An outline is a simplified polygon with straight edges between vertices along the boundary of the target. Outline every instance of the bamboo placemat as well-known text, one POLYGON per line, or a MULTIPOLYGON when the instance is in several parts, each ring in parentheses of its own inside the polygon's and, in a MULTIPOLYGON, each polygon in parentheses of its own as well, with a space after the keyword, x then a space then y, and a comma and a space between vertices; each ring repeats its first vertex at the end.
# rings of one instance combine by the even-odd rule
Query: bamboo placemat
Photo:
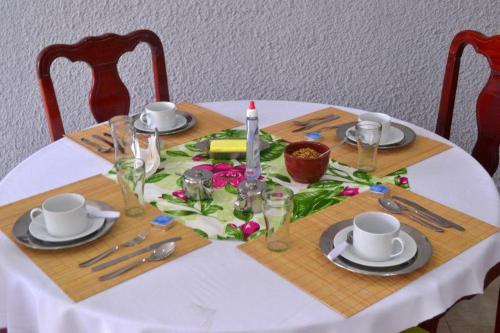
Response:
MULTIPOLYGON (((135 251, 140 248, 161 240, 181 235, 182 240, 178 241, 175 252, 168 258, 163 261, 144 264, 114 279, 104 282, 99 282, 98 277, 109 272, 113 271, 126 264, 150 254, 147 253, 98 272, 93 272, 88 268, 79 268, 78 263, 95 256, 116 244, 129 240, 139 234, 142 230, 150 228, 149 222, 161 213, 157 208, 148 204, 146 208, 146 214, 139 218, 131 218, 122 214, 107 235, 89 244, 79 247, 55 251, 44 251, 34 250, 18 245, 23 252, 43 271, 74 301, 82 300, 121 283, 158 266, 173 260, 210 243, 210 241, 202 237, 191 229, 177 222, 171 229, 166 231, 152 228, 150 234, 146 240, 134 247, 121 249, 101 262, 135 251)), ((25 212, 39 205, 47 198, 57 194, 69 192, 80 193, 88 199, 103 201, 118 210, 123 208, 122 196, 118 185, 112 181, 99 175, 76 182, 60 188, 9 204, 0 208, 0 229, 13 241, 12 228, 17 219, 25 212)))
MULTIPOLYGON (((400 169, 411 165, 451 148, 451 146, 442 143, 419 135, 417 135, 416 140, 410 145, 401 149, 381 150, 378 151, 378 165, 377 170, 373 172, 374 176, 381 177, 400 169)), ((294 119, 273 125, 263 130, 280 137, 290 142, 305 140, 305 133, 309 131, 292 132, 297 126, 293 124, 293 120, 305 120, 330 114, 340 115, 339 119, 314 127, 311 131, 326 126, 337 125, 357 121, 358 116, 332 107, 329 107, 294 119)), ((336 160, 357 168, 357 147, 349 144, 343 144, 332 151, 331 157, 336 160)), ((336 134, 336 129, 321 131, 323 138, 322 143, 331 146, 340 141, 336 134)))
POLYGON ((409 283, 453 258, 475 244, 497 232, 498 228, 467 215, 395 186, 391 186, 392 193, 420 203, 429 209, 463 226, 467 230, 463 232, 453 229, 445 229, 444 233, 433 232, 401 215, 396 216, 401 222, 410 225, 425 234, 432 244, 433 252, 431 260, 419 270, 403 276, 385 277, 378 277, 356 274, 337 267, 326 259, 319 248, 319 237, 327 227, 342 220, 349 219, 360 213, 368 211, 382 211, 376 200, 367 192, 320 211, 294 223, 290 228, 291 244, 287 251, 280 253, 270 252, 265 245, 265 238, 261 237, 239 246, 244 252, 333 309, 348 317, 355 314, 405 286, 409 283))
MULTIPOLYGON (((163 148, 168 148, 179 145, 204 136, 241 125, 241 123, 235 120, 222 115, 192 103, 184 101, 176 104, 177 108, 181 111, 188 112, 196 117, 196 123, 193 128, 189 129, 188 131, 166 136, 160 136, 161 143, 163 148)), ((105 132, 110 133, 110 129, 107 122, 96 126, 64 135, 71 139, 94 153, 111 162, 114 163, 114 152, 102 153, 97 152, 94 148, 89 146, 80 141, 84 137, 95 142, 104 147, 108 146, 93 138, 91 134, 96 134, 102 136, 105 132)), ((113 139, 103 136, 110 141, 113 139)))

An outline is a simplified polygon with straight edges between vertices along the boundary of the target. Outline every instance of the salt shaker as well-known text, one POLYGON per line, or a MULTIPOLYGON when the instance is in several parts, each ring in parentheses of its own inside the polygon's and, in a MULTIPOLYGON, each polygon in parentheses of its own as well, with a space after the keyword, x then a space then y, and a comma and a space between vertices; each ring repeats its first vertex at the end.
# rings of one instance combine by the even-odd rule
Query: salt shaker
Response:
POLYGON ((183 177, 183 189, 187 197, 192 200, 197 200, 201 201, 206 200, 210 200, 212 197, 213 188, 212 190, 212 172, 204 169, 193 169, 188 170, 184 172, 183 177))
POLYGON ((235 208, 240 210, 245 211, 252 209, 253 213, 260 213, 262 210, 262 194, 266 187, 266 185, 264 182, 252 180, 245 180, 239 184, 238 189, 238 198, 235 204, 235 208))

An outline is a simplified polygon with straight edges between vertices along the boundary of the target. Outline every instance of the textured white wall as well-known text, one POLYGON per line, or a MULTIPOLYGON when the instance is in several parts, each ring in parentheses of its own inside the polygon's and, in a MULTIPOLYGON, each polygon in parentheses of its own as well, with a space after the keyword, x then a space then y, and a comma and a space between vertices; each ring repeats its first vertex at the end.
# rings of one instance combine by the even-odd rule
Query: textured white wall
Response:
MULTIPOLYGON (((434 130, 448 46, 456 32, 466 29, 479 30, 488 35, 500 33, 500 7, 498 0, 480 1, 243 1, 109 1, 50 0, 46 1, 0 1, 0 93, 1 155, 0 176, 4 175, 27 156, 50 142, 37 83, 35 66, 37 54, 43 47, 55 43, 73 43, 85 36, 109 32, 126 33, 143 27, 157 32, 164 44, 172 101, 186 99, 194 102, 245 99, 275 99, 307 101, 342 105, 386 113, 434 130)), ((467 49, 464 55, 451 140, 471 151, 475 135, 475 99, 487 77, 488 65, 483 57, 476 57, 472 49, 467 49)), ((86 103, 90 82, 90 72, 85 65, 61 60, 55 63, 52 71, 66 129, 70 131, 93 124, 86 103)), ((120 64, 124 80, 131 92, 133 110, 139 110, 154 97, 148 48, 142 45, 137 52, 125 56, 120 64)))

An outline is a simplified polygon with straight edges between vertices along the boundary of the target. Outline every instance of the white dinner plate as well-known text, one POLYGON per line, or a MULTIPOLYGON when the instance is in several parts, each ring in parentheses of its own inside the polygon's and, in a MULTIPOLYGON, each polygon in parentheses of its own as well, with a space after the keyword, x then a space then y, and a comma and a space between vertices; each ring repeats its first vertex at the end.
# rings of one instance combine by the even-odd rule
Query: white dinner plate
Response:
POLYGON ((102 227, 106 219, 102 217, 88 217, 88 228, 82 232, 78 234, 69 236, 62 237, 56 236, 49 234, 46 228, 45 221, 42 213, 41 215, 36 216, 29 225, 29 231, 33 237, 43 241, 52 242, 56 243, 59 242, 65 242, 74 240, 82 238, 89 235, 98 230, 102 227))
MULTIPOLYGON (((186 125, 188 121, 186 117, 185 117, 181 114, 176 114, 176 123, 173 127, 166 129, 159 130, 159 132, 165 132, 174 131, 181 128, 186 125)), ((152 129, 147 125, 140 120, 140 118, 137 118, 134 123, 134 127, 139 130, 144 132, 153 133, 154 133, 154 129, 152 129)))
MULTIPOLYGON (((341 256, 348 260, 361 265, 369 267, 389 267, 402 264, 408 261, 414 257, 417 251, 417 245, 414 239, 409 234, 401 230, 399 236, 403 241, 405 248, 402 254, 396 257, 386 261, 380 261, 382 262, 368 260, 361 258, 356 254, 352 245, 350 245, 342 252, 341 256)), ((352 231, 353 227, 352 225, 341 230, 336 234, 333 242, 335 247, 337 246, 347 238, 348 232, 352 231)), ((395 243, 395 252, 399 252, 400 248, 399 243, 395 243)))
MULTIPOLYGON (((401 142, 404 138, 404 134, 402 130, 396 127, 392 126, 390 127, 389 128, 389 134, 388 139, 385 140, 380 142, 380 146, 397 144, 397 143, 401 142)), ((351 126, 346 132, 346 134, 349 140, 356 142, 355 131, 355 126, 351 126)))

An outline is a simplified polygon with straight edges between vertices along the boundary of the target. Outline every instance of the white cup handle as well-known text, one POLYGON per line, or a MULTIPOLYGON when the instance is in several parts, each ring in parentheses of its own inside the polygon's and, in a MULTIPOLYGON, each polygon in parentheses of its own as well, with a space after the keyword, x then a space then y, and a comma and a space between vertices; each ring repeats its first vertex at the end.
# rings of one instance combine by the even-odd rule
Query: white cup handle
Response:
POLYGON ((144 112, 145 113, 141 113, 140 117, 140 121, 145 124, 149 126, 149 124, 148 120, 150 115, 148 113, 144 112))
POLYGON ((404 252, 405 246, 404 248, 404 243, 402 239, 398 237, 394 238, 391 241, 393 245, 394 243, 395 242, 399 242, 401 246, 401 250, 400 251, 396 253, 391 255, 390 258, 392 258, 396 257, 400 255, 404 252))
POLYGON ((31 210, 30 215, 30 216, 32 220, 36 218, 38 216, 43 213, 42 209, 38 208, 35 208, 31 210))

